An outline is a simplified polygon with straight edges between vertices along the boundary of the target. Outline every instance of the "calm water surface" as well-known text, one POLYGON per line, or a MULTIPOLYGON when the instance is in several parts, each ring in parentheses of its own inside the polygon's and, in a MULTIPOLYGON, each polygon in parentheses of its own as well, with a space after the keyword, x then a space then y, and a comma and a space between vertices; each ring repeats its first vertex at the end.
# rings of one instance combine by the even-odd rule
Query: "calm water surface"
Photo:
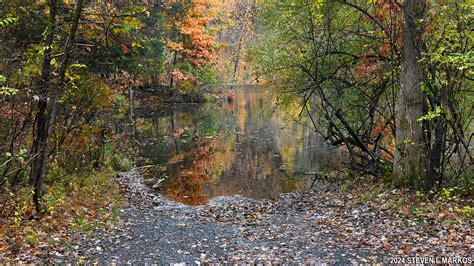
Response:
POLYGON ((205 205, 210 199, 221 196, 241 195, 257 199, 266 198, 277 198, 280 193, 301 190, 309 184, 310 177, 294 175, 295 172, 323 171, 327 165, 337 163, 340 156, 329 147, 318 134, 300 123, 295 122, 277 108, 270 94, 260 87, 249 86, 237 88, 233 101, 206 105, 174 105, 152 112, 135 110, 133 136, 135 142, 136 162, 153 187, 172 200, 189 205, 205 205))

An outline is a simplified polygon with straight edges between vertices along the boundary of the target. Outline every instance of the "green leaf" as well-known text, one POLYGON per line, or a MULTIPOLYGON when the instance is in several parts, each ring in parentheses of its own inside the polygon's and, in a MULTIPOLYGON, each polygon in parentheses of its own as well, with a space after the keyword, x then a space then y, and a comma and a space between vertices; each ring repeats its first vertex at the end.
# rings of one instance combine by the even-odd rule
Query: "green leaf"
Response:
POLYGON ((18 90, 17 89, 4 86, 0 87, 0 95, 13 95, 17 94, 18 90))
POLYGON ((18 21, 18 18, 14 17, 8 17, 2 20, 0 20, 0 25, 1 27, 5 27, 13 24, 17 21, 18 21))
POLYGON ((416 120, 419 122, 426 121, 427 121, 431 120, 440 116, 441 116, 442 111, 440 106, 437 106, 434 112, 427 112, 429 113, 423 116, 416 120))

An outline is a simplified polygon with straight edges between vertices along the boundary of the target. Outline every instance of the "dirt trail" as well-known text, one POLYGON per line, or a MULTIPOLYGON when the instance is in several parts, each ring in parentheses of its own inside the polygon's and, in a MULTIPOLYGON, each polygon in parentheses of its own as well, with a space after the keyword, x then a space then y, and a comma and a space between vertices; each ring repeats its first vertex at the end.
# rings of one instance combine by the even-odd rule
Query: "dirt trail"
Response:
MULTIPOLYGON (((439 254, 455 256, 466 256, 470 254, 470 228, 465 228, 468 237, 448 247, 439 244, 444 235, 428 236, 421 227, 415 224, 401 225, 396 218, 396 214, 388 213, 383 206, 347 204, 353 200, 351 195, 336 195, 328 192, 312 193, 302 196, 294 193, 283 194, 278 202, 268 201, 257 201, 240 197, 220 198, 213 200, 208 206, 190 207, 168 201, 144 185, 140 176, 135 170, 120 176, 117 181, 128 189, 127 202, 122 211, 122 215, 114 230, 100 230, 92 235, 75 234, 70 241, 71 252, 66 255, 67 261, 87 260, 108 263, 114 261, 118 263, 163 263, 247 262, 262 262, 343 263, 382 262, 389 257, 399 256, 403 250, 404 256, 421 254, 435 256, 439 254)), ((64 261, 65 257, 58 257, 52 261, 64 261)))

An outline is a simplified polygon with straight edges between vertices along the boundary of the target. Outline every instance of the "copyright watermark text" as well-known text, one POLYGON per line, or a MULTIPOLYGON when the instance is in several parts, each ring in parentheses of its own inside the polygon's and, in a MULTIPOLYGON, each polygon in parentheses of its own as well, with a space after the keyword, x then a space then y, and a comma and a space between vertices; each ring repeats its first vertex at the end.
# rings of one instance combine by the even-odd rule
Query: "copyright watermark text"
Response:
POLYGON ((471 264, 474 260, 470 257, 393 257, 389 258, 384 258, 384 263, 389 264, 471 264))

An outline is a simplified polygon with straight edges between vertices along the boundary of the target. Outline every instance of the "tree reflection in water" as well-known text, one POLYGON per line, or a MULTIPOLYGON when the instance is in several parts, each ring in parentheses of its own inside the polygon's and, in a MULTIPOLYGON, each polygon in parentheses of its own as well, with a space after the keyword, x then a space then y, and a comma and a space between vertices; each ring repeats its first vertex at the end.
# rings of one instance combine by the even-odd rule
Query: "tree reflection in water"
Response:
POLYGON ((135 139, 138 144, 136 148, 136 159, 138 166, 149 165, 157 166, 145 168, 146 176, 151 177, 156 187, 169 199, 189 205, 200 205, 205 204, 214 197, 240 194, 244 196, 258 199, 263 198, 277 198, 280 193, 301 189, 309 181, 292 177, 291 171, 311 171, 320 170, 328 164, 339 161, 341 156, 329 149, 320 136, 302 125, 287 120, 283 114, 276 109, 273 101, 263 89, 254 87, 244 87, 236 90, 234 101, 204 106, 188 106, 184 109, 171 107, 158 114, 149 117, 142 115, 135 116, 135 139))

